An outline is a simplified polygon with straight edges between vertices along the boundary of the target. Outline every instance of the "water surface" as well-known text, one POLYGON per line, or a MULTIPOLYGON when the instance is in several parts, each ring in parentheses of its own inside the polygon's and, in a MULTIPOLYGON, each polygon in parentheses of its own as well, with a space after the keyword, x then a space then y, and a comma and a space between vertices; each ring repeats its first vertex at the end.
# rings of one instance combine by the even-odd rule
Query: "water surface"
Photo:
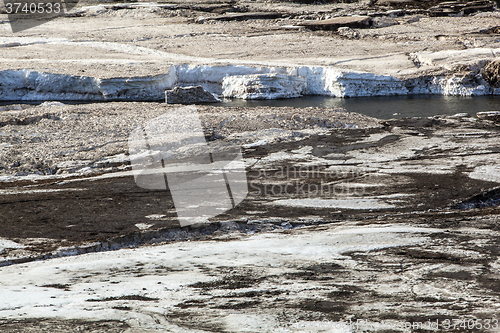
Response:
MULTIPOLYGON (((414 96, 388 97, 371 97, 337 98, 325 96, 309 96, 291 99, 269 100, 257 100, 225 99, 219 103, 210 103, 215 106, 238 107, 259 107, 263 106, 280 107, 293 107, 302 108, 311 107, 334 108, 343 108, 350 112, 355 112, 381 119, 385 119, 407 117, 427 117, 437 115, 450 115, 460 113, 467 113, 474 116, 476 112, 487 111, 500 111, 500 96, 488 96, 466 97, 419 95, 414 96)), ((40 104, 45 101, 2 101, 0 105, 25 104, 40 104)), ((66 104, 82 104, 95 103, 90 101, 60 101, 66 104)), ((154 101, 157 102, 164 102, 164 100, 154 101)), ((107 103, 105 102, 95 102, 98 103, 107 103)))

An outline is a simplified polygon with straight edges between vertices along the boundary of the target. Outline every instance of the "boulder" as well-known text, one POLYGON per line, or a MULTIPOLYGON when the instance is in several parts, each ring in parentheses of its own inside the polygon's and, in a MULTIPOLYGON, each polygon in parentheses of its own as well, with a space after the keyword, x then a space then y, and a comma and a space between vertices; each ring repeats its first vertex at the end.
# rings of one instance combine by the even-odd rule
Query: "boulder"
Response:
POLYGON ((399 23, 397 20, 391 17, 377 17, 372 19, 372 26, 375 28, 383 28, 395 25, 398 25, 399 23))
POLYGON ((494 60, 484 67, 482 71, 482 75, 483 79, 489 83, 492 88, 500 88, 500 60, 494 60))
POLYGON ((173 90, 165 90, 166 103, 171 104, 186 104, 207 103, 211 103, 220 102, 221 100, 211 93, 205 90, 202 86, 198 86, 180 87, 176 86, 173 90))
POLYGON ((273 99, 294 98, 302 96, 306 88, 306 79, 299 76, 288 75, 272 73, 272 74, 240 75, 224 77, 222 87, 224 97, 229 97, 245 99, 273 99))

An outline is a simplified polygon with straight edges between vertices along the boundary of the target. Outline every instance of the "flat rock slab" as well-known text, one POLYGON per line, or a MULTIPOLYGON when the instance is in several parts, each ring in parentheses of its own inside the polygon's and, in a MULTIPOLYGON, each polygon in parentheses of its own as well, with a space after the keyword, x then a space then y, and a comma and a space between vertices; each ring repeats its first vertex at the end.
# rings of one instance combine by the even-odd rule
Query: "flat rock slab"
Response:
POLYGON ((457 65, 474 64, 487 61, 492 61, 500 56, 500 48, 471 48, 473 49, 457 50, 446 50, 434 52, 430 51, 424 51, 412 53, 410 55, 414 62, 418 63, 425 66, 438 66, 446 69, 451 70, 457 65))
POLYGON ((375 3, 378 5, 383 6, 390 6, 388 5, 395 6, 402 6, 406 5, 413 4, 417 3, 417 1, 411 0, 379 0, 375 3))
POLYGON ((367 16, 347 16, 345 17, 337 17, 325 20, 311 21, 307 21, 299 23, 296 25, 304 26, 311 29, 316 30, 335 30, 340 27, 363 28, 368 28, 371 23, 371 18, 367 16))
POLYGON ((240 20, 259 19, 271 19, 280 18, 283 16, 281 13, 271 12, 247 12, 245 13, 226 13, 225 15, 221 15, 212 17, 199 17, 195 22, 202 23, 208 21, 236 21, 240 20))
POLYGON ((466 15, 480 11, 493 11, 496 5, 491 1, 486 0, 482 1, 472 1, 468 2, 460 1, 455 1, 443 2, 433 7, 429 8, 428 12, 430 16, 447 16, 451 14, 457 14, 462 13, 466 15))

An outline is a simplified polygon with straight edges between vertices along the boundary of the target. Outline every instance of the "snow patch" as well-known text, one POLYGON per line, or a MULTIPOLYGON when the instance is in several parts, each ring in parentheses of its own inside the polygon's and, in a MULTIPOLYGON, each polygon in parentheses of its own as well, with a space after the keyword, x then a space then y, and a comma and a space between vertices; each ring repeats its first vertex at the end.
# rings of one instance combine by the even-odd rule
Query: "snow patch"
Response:
POLYGON ((135 224, 136 227, 141 230, 146 230, 153 226, 153 224, 142 223, 139 223, 135 224))
POLYGON ((274 201, 269 204, 277 205, 297 207, 324 208, 349 209, 361 210, 372 209, 378 209, 395 208, 396 206, 392 204, 389 204, 376 197, 351 197, 353 198, 341 199, 318 199, 314 198, 304 199, 287 199, 274 201))
POLYGON ((7 239, 0 238, 0 254, 3 250, 8 249, 21 249, 27 247, 23 245, 7 239))
MULTIPOLYGON (((399 225, 378 225, 357 227, 330 227, 320 232, 309 231, 308 228, 295 229, 286 233, 279 232, 255 235, 231 241, 180 242, 156 246, 97 253, 91 253, 73 257, 58 258, 15 265, 2 268, 2 280, 0 284, 0 317, 5 318, 53 318, 107 320, 113 319, 123 321, 131 325, 131 331, 151 329, 157 331, 180 332, 168 319, 157 322, 152 314, 164 315, 169 313, 174 306, 183 302, 199 293, 191 284, 216 280, 222 277, 215 273, 222 266, 239 268, 250 267, 257 269, 271 266, 276 268, 276 274, 286 273, 287 269, 308 262, 330 262, 337 259, 340 264, 351 259, 344 253, 373 251, 379 249, 418 244, 428 241, 428 235, 442 230, 399 225), (119 301, 120 297, 131 296, 156 299, 145 306, 144 302, 131 300, 119 301), (112 307, 125 304, 131 307, 128 311, 118 311, 112 307), (89 302, 89 299, 103 300, 111 297, 117 301, 89 302), (168 274, 158 274, 157 270, 163 268, 167 270, 168 274), (133 273, 139 263, 141 268, 140 274, 133 273), (68 286, 64 289, 52 287, 56 285, 68 286), (114 281, 105 284, 101 281, 114 281)), ((233 313, 229 316, 221 317, 221 321, 231 327, 241 321, 250 331, 275 332, 281 331, 272 316, 233 313)))
POLYGON ((236 75, 225 77, 222 82, 223 96, 225 97, 247 99, 273 99, 294 98, 302 96, 306 89, 306 81, 304 77, 279 74, 260 74, 256 75, 236 75))
POLYGON ((473 172, 469 173, 469 177, 473 179, 488 181, 490 181, 500 183, 500 166, 479 166, 481 167, 476 167, 473 172))

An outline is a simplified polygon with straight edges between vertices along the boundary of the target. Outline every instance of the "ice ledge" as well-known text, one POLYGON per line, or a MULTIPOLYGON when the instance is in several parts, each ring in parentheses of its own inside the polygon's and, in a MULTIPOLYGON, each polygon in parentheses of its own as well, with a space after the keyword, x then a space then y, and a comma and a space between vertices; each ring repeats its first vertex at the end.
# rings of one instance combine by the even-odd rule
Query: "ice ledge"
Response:
POLYGON ((34 100, 77 100, 96 101, 121 99, 126 100, 163 100, 165 90, 178 86, 200 85, 207 90, 219 96, 255 99, 293 98, 303 95, 320 95, 337 97, 384 96, 419 94, 449 95, 456 96, 500 95, 500 89, 493 87, 479 74, 428 76, 414 77, 410 79, 400 79, 393 76, 348 70, 329 66, 262 66, 240 65, 196 65, 183 64, 170 66, 169 72, 150 76, 101 79, 93 77, 46 73, 27 69, 19 70, 6 70, 0 72, 0 99, 25 101, 34 100))

